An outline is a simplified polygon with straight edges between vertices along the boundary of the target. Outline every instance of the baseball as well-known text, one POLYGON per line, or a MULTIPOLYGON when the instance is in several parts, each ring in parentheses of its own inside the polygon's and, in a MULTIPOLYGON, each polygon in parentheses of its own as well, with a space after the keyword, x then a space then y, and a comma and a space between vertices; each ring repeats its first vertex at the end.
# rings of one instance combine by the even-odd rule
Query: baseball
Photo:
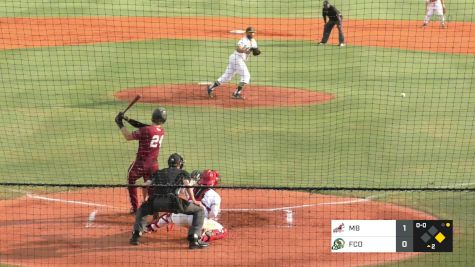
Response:
POLYGON ((400 96, 402 97, 406 97, 406 94, 405 93, 401 93, 400 96))

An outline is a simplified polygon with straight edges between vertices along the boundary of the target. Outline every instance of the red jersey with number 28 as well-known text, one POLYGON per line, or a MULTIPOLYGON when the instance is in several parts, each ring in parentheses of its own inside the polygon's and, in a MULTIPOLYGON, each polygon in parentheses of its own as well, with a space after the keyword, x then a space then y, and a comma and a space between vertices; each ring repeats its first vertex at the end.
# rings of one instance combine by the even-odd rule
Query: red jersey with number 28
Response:
POLYGON ((158 155, 159 155, 161 144, 163 140, 165 133, 163 128, 159 125, 152 125, 143 127, 132 133, 134 139, 139 141, 139 145, 136 158, 136 161, 143 162, 145 166, 156 164, 158 155))

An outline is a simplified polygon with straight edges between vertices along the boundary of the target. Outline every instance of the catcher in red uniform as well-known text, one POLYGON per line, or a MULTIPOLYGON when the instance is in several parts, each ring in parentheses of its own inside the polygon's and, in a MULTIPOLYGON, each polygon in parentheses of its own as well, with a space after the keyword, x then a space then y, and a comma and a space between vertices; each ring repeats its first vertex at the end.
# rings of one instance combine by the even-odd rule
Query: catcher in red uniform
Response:
MULTIPOLYGON (((165 122, 167 118, 167 111, 163 108, 158 108, 153 111, 151 120, 153 125, 148 125, 126 117, 122 111, 115 117, 115 121, 124 137, 127 141, 136 140, 140 141, 135 161, 133 161, 128 170, 128 185, 134 185, 139 178, 143 177, 144 181, 148 181, 153 173, 159 170, 157 159, 160 153, 160 149, 165 133, 162 126, 165 122), (139 129, 131 133, 125 126, 124 128, 123 120, 127 121, 129 124, 139 129)), ((128 189, 130 198, 131 208, 131 213, 135 213, 139 205, 137 197, 137 187, 129 187, 128 189)), ((147 192, 144 188, 143 193, 144 202, 147 197, 147 192)))

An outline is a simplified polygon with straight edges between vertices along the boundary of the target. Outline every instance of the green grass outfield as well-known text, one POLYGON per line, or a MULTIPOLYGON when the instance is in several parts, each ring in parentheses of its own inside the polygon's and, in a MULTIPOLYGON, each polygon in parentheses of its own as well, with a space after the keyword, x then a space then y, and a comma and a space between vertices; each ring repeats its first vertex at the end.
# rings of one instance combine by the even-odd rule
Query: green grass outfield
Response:
MULTIPOLYGON (((86 0, 70 2, 66 1, 13 0, 0 0, 0 17, 52 17, 91 16, 144 16, 148 17, 185 16, 218 16, 241 17, 293 17, 302 18, 321 17, 321 11, 322 1, 292 0, 264 0, 260 1, 252 0, 239 1, 221 0, 163 0, 159 1, 145 0, 130 1, 126 0, 112 0, 96 1, 86 0)), ((393 1, 379 0, 357 0, 351 1, 335 0, 331 2, 343 13, 345 18, 381 19, 402 20, 423 20, 425 13, 425 2, 421 0, 393 1)), ((475 21, 473 2, 468 0, 452 0, 446 2, 449 17, 449 21, 475 21)))
MULTIPOLYGON (((317 47, 308 42, 261 41, 264 55, 248 63, 254 84, 302 88, 333 93, 337 98, 328 103, 309 107, 264 109, 224 109, 208 107, 166 107, 170 111, 160 164, 164 166, 167 154, 177 151, 185 156, 188 168, 216 168, 223 174, 223 184, 230 185, 385 187, 466 186, 474 182, 475 128, 474 118, 475 94, 473 88, 475 63, 472 56, 431 53, 369 47, 317 47), (401 92, 407 93, 405 98, 400 97, 401 92)), ((192 83, 216 79, 226 66, 234 41, 156 40, 150 41, 26 49, 0 51, 0 124, 3 128, 0 157, 1 182, 86 183, 125 183, 126 170, 135 153, 137 144, 123 141, 113 120, 116 113, 127 105, 113 99, 113 93, 124 88, 173 83, 192 83)), ((133 8, 125 1, 79 2, 64 4, 57 2, 1 1, 1 17, 77 16, 248 16, 285 17, 320 17, 320 2, 293 1, 291 7, 278 1, 216 1, 191 3, 187 9, 184 1, 160 1, 160 5, 148 1, 134 2, 133 8), (212 2, 213 10, 207 7, 212 2)), ((423 210, 445 219, 454 219, 456 230, 455 252, 420 257, 409 261, 417 266, 446 265, 472 262, 475 238, 474 194, 465 192, 399 192, 383 196, 378 199, 423 210)), ((334 1, 348 18, 422 19, 424 11, 422 1, 411 1, 402 7, 388 1, 370 2, 357 0, 347 5, 334 1)), ((458 20, 474 21, 474 4, 459 0, 447 3, 451 16, 458 20)), ((156 105, 140 104, 131 109, 129 115, 145 122, 156 105)), ((11 192, 2 195, 0 188, 0 197, 14 197, 11 192)), ((371 191, 352 195, 369 196, 371 191)))
MULTIPOLYGON (((226 184, 267 184, 297 186, 408 186, 439 186, 471 182, 473 171, 473 117, 474 93, 471 89, 473 62, 465 55, 436 54, 363 47, 317 47, 309 43, 260 42, 267 49, 261 58, 248 62, 254 84, 304 88, 335 93, 336 99, 326 104, 295 108, 261 109, 228 109, 201 107, 168 107, 170 114, 162 155, 178 151, 186 156, 189 168, 217 167, 227 178, 226 184), (339 62, 332 66, 323 62, 339 62), (400 97, 401 92, 407 93, 405 98, 400 97)), ((136 143, 123 141, 113 121, 115 114, 124 107, 125 103, 114 100, 113 93, 124 88, 170 83, 193 83, 217 78, 226 66, 232 42, 194 42, 183 40, 154 41, 1 51, 0 57, 9 67, 1 70, 2 83, 0 96, 3 103, 1 122, 7 134, 0 140, 5 158, 0 163, 4 175, 1 180, 56 182, 115 183, 123 182, 127 165, 134 156, 136 143), (214 57, 193 52, 190 48, 213 51, 214 57), (82 180, 67 180, 79 176, 82 180)), ((155 105, 141 104, 131 110, 130 115, 146 122, 155 105)), ((159 161, 164 164, 167 156, 162 156, 159 161)))

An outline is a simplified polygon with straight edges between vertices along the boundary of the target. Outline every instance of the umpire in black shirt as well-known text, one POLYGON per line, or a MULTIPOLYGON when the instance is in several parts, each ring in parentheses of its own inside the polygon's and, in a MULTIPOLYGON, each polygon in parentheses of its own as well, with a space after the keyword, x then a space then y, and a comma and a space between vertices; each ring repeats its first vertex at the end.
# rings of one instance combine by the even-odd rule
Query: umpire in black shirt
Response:
POLYGON ((200 238, 205 216, 204 210, 201 206, 201 203, 195 199, 192 188, 185 188, 192 201, 191 202, 178 196, 182 186, 189 186, 190 176, 186 171, 182 170, 184 163, 183 159, 179 154, 175 153, 168 158, 168 168, 164 168, 153 174, 151 180, 147 181, 144 185, 167 185, 171 187, 154 187, 148 200, 142 204, 136 213, 135 223, 133 229, 134 231, 129 243, 133 245, 138 245, 146 223, 146 217, 157 212, 163 212, 180 213, 189 215, 193 215, 192 225, 189 229, 188 235, 189 245, 189 249, 198 249, 208 247, 207 243, 201 241, 200 238))
POLYGON ((339 46, 345 46, 342 25, 342 16, 339 10, 338 10, 332 5, 331 5, 329 1, 325 0, 323 3, 322 15, 325 23, 323 36, 321 41, 320 41, 319 45, 323 45, 327 43, 328 40, 332 30, 336 24, 339 32, 339 46), (327 18, 328 16, 328 20, 327 22, 327 18))

